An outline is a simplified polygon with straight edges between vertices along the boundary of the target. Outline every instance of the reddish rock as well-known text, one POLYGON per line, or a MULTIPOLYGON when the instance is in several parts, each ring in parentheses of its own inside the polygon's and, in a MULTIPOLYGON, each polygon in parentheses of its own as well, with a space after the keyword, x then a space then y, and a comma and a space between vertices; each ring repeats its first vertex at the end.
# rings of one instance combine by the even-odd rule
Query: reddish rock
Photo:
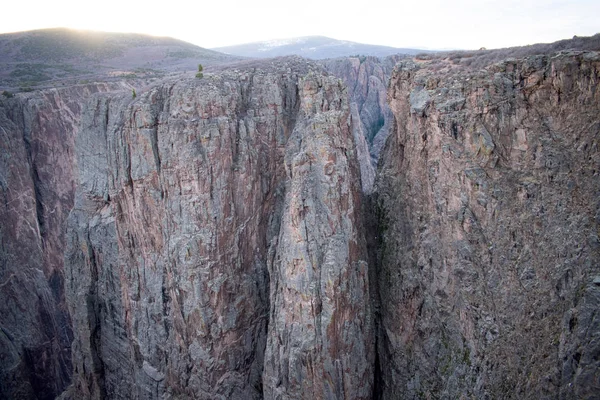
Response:
POLYGON ((368 399, 372 394, 374 345, 369 298, 367 257, 360 213, 360 189, 345 91, 337 79, 309 75, 299 82, 300 110, 294 131, 288 142, 285 159, 286 172, 285 197, 279 235, 272 238, 270 317, 264 375, 265 399, 341 399, 345 398, 368 399))
POLYGON ((78 85, 65 89, 18 95, 10 99, 0 100, 0 199, 0 358, 0 398, 27 398, 54 399, 70 383, 71 371, 70 343, 72 339, 71 326, 65 301, 63 264, 66 218, 73 204, 74 184, 73 174, 74 160, 73 146, 81 111, 80 104, 93 93, 107 91, 122 86, 114 84, 78 85))
POLYGON ((79 183, 70 219, 66 260, 67 292, 74 325, 73 361, 75 373, 71 396, 90 398, 160 398, 165 396, 209 399, 294 398, 305 387, 311 387, 311 396, 343 398, 345 392, 362 399, 370 396, 374 345, 368 301, 365 248, 360 232, 359 181, 344 89, 337 79, 325 76, 319 67, 296 58, 230 69, 204 78, 160 84, 132 100, 130 95, 100 95, 87 104, 77 145, 79 183), (301 307, 303 311, 292 312, 288 307, 301 307))
POLYGON ((575 52, 504 61, 479 71, 465 71, 447 61, 436 63, 436 73, 426 61, 400 63, 393 75, 389 95, 397 125, 387 142, 377 183, 382 241, 379 280, 382 314, 379 344, 382 398, 592 398, 599 390, 599 359, 600 328, 594 314, 600 305, 599 266, 600 154, 598 150, 600 103, 600 57, 597 53, 575 52))

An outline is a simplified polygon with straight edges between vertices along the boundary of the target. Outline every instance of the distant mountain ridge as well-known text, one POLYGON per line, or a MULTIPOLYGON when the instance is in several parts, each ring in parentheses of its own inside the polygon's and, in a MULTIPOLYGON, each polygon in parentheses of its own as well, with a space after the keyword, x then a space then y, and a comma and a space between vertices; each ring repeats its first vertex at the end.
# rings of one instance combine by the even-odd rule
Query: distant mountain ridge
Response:
POLYGON ((315 59, 323 59, 359 55, 383 57, 398 54, 404 54, 413 55, 430 51, 408 48, 399 48, 384 46, 366 44, 348 41, 340 40, 322 36, 307 36, 301 37, 263 41, 237 45, 214 48, 212 50, 232 55, 256 58, 267 58, 290 55, 297 55, 308 58, 315 59))

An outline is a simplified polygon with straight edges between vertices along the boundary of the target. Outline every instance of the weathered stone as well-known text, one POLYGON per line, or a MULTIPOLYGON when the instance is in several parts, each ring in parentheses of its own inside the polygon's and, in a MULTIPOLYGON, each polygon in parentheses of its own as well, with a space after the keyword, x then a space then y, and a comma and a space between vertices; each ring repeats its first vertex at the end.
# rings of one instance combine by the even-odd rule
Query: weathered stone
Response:
POLYGON ((426 108, 430 103, 430 98, 427 90, 423 88, 417 88, 411 91, 409 99, 410 107, 411 112, 417 113, 422 115, 426 108))
POLYGON ((426 63, 402 62, 391 79, 390 100, 397 127, 386 144, 376 185, 380 220, 381 247, 378 273, 382 320, 377 336, 380 367, 379 392, 382 399, 412 398, 501 398, 542 399, 593 398, 599 390, 600 366, 597 357, 600 331, 596 314, 600 298, 594 281, 600 270, 598 236, 600 185, 599 174, 600 56, 596 53, 577 53, 508 61, 485 70, 469 72, 437 63, 435 73, 426 63), (435 78, 437 83, 429 92, 422 84, 435 78), (466 99, 459 107, 446 106, 459 98, 466 99), (535 83, 528 84, 528 77, 535 75, 535 83))
POLYGON ((160 84, 132 99, 129 94, 98 96, 87 104, 76 146, 79 183, 70 217, 66 261, 68 297, 74 325, 73 361, 75 372, 72 392, 84 398, 153 398, 172 397, 214 399, 291 398, 306 396, 328 398, 344 398, 345 393, 355 393, 355 398, 367 398, 371 395, 374 340, 369 304, 366 252, 361 231, 359 178, 345 90, 337 78, 327 77, 319 67, 294 58, 231 70, 199 79, 160 84))
POLYGON ((593 398, 598 391, 600 278, 600 198, 598 138, 600 59, 597 53, 568 51, 562 54, 507 60, 472 72, 448 58, 403 60, 393 74, 388 108, 385 91, 390 61, 358 57, 322 62, 348 85, 327 74, 323 66, 297 58, 251 61, 211 70, 202 80, 170 78, 132 94, 128 86, 101 84, 17 95, 0 103, 0 213, 0 398, 55 398, 74 379, 59 399, 188 399, 593 398), (375 185, 373 162, 390 129, 375 185))
POLYGON ((0 398, 26 398, 53 399, 65 389, 71 378, 70 344, 72 339, 71 324, 65 301, 63 264, 66 218, 73 204, 74 183, 73 172, 74 161, 73 146, 81 111, 81 103, 93 93, 111 90, 123 86, 119 84, 76 85, 65 89, 54 89, 36 93, 20 94, 10 99, 0 100, 0 239, 0 398))
POLYGON ((341 84, 334 79, 309 76, 300 82, 301 112, 289 142, 285 159, 287 177, 281 225, 278 237, 273 238, 273 262, 270 266, 271 284, 271 307, 264 376, 265 398, 274 399, 342 398, 369 399, 372 394, 374 344, 369 303, 367 256, 360 219, 360 189, 358 185, 352 137, 347 104, 341 84), (315 110, 306 109, 303 104, 325 104, 322 108, 315 110), (316 84, 324 89, 316 93, 307 91, 316 84))

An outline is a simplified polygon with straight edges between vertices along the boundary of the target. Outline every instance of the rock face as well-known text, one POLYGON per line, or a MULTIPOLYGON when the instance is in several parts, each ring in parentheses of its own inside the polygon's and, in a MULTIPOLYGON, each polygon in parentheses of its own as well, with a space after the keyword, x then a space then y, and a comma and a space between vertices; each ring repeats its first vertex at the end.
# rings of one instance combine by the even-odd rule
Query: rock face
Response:
POLYGON ((271 286, 269 331, 265 361, 265 397, 271 399, 324 398, 333 399, 351 398, 368 399, 372 393, 374 346, 369 301, 366 245, 360 217, 360 200, 359 173, 355 160, 345 92, 337 80, 322 81, 307 79, 300 82, 300 116, 286 147, 285 162, 286 171, 285 198, 279 236, 272 239, 273 259, 270 265, 271 286))
POLYGON ((600 323, 597 314, 600 304, 600 245, 599 241, 600 205, 600 155, 598 147, 600 136, 600 57, 598 53, 570 53, 505 61, 477 72, 458 71, 450 64, 437 65, 435 73, 426 62, 403 61, 393 74, 389 101, 397 123, 382 156, 377 187, 381 237, 381 264, 378 271, 382 320, 377 339, 381 374, 379 395, 382 399, 411 398, 488 398, 550 399, 595 398, 600 391, 600 323))
POLYGON ((595 398, 600 390, 600 229, 600 90, 600 54, 593 52, 567 52, 505 61, 474 72, 450 57, 414 60, 355 58, 314 63, 298 58, 250 61, 209 71, 203 79, 170 79, 132 94, 130 86, 101 84, 24 94, 0 103, 0 398, 77 399, 341 399, 501 398, 546 399, 595 398), (386 98, 387 77, 397 60, 386 98), (384 141, 376 177, 373 167, 384 141))
POLYGON ((321 62, 329 72, 341 78, 348 88, 348 93, 353 124, 353 132, 360 168, 363 192, 367 194, 372 193, 379 155, 388 135, 393 122, 393 115, 388 105, 387 98, 388 83, 394 66, 403 56, 398 55, 384 58, 370 57, 351 57, 328 60, 321 62))
POLYGON ((17 98, 0 101, 0 251, 0 398, 25 398, 54 399, 70 383, 71 369, 70 344, 72 339, 71 326, 65 302, 63 265, 65 220, 73 204, 73 144, 80 113, 80 101, 95 92, 111 90, 111 85, 97 84, 25 95, 17 98))
POLYGON ((326 76, 320 68, 295 58, 207 76, 203 79, 161 84, 132 100, 130 95, 99 95, 87 104, 77 142, 78 182, 74 208, 69 218, 66 257, 66 288, 74 326, 72 398, 199 398, 203 399, 302 398, 369 398, 372 392, 374 340, 369 304, 366 249, 361 231, 360 182, 345 91, 338 79, 326 76))

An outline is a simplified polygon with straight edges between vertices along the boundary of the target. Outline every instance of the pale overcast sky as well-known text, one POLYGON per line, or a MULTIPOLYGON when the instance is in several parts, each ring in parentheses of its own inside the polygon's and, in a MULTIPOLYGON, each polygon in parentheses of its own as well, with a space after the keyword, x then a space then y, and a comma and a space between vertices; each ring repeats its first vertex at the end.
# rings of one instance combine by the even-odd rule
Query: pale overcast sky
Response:
POLYGON ((434 0, 394 1, 372 0, 356 2, 349 1, 307 0, 292 2, 269 0, 233 1, 227 0, 197 1, 170 0, 157 2, 150 0, 108 0, 88 2, 83 0, 27 1, 5 1, 2 7, 3 18, 0 24, 0 33, 54 27, 67 27, 96 30, 145 33, 182 39, 207 48, 264 40, 313 35, 322 35, 345 40, 398 47, 413 47, 437 49, 453 48, 470 49, 484 47, 493 48, 549 42, 574 36, 588 36, 600 31, 600 0, 574 0, 570 1, 550 0, 458 0, 452 1, 434 0))

